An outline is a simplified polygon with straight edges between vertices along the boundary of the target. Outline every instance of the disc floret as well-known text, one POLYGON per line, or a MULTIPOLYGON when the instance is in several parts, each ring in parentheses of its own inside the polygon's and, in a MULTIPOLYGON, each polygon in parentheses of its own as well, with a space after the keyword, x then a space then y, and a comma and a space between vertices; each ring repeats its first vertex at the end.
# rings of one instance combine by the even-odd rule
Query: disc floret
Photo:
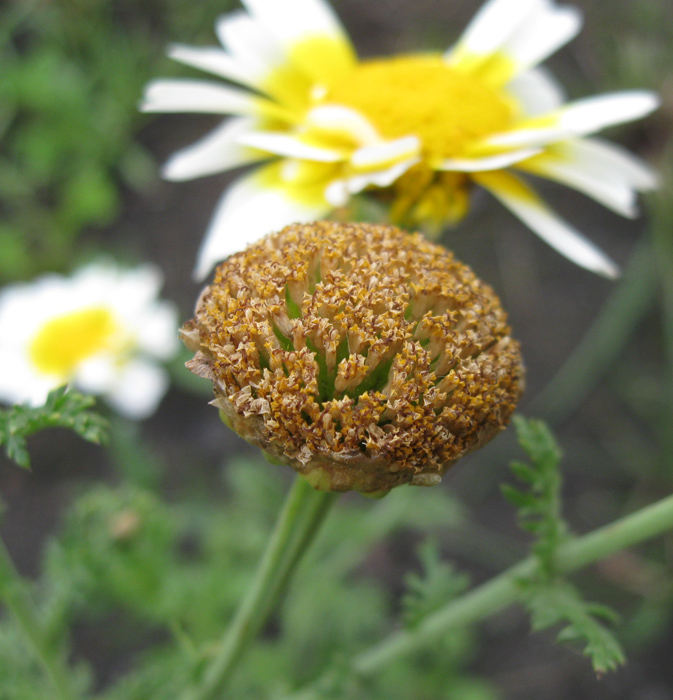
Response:
POLYGON ((197 353, 188 366, 192 371, 213 381, 217 405, 229 426, 275 459, 290 465, 319 489, 379 493, 403 483, 427 485, 438 482, 447 468, 463 455, 487 441, 505 426, 522 388, 522 368, 518 345, 510 336, 506 317, 494 292, 443 248, 390 226, 322 222, 290 226, 231 257, 217 269, 214 283, 200 297, 195 318, 183 328, 184 341, 197 353))

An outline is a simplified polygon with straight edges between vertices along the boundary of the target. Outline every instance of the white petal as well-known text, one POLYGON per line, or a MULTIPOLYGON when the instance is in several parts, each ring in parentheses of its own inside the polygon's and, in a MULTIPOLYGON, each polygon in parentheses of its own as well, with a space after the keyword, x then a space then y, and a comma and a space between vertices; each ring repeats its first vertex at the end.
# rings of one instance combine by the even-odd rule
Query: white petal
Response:
POLYGON ((446 171, 451 171, 472 172, 498 170, 506 167, 540 153, 540 148, 530 148, 512 151, 491 156, 459 159, 460 158, 447 159, 438 165, 435 169, 446 171))
POLYGON ((79 390, 89 394, 98 395, 113 391, 118 381, 120 369, 118 358, 113 354, 105 354, 92 357, 82 362, 77 366, 73 382, 79 390))
POLYGON ((243 10, 237 10, 217 18, 215 26, 216 33, 223 47, 231 54, 239 57, 258 56, 267 64, 276 63, 282 59, 282 50, 271 34, 265 28, 263 24, 243 10))
POLYGON ((499 148, 521 148, 530 146, 534 147, 541 146, 557 141, 565 140, 574 135, 565 130, 555 125, 553 126, 548 126, 525 128, 517 128, 510 131, 488 137, 480 145, 491 146, 495 146, 499 148))
POLYGON ((570 6, 557 7, 551 4, 543 3, 533 12, 526 19, 508 39, 502 50, 508 58, 515 63, 517 74, 540 63, 577 35, 582 26, 582 16, 579 10, 570 6))
POLYGON ((631 91, 595 96, 567 104, 555 113, 540 116, 527 127, 525 123, 519 128, 486 138, 483 144, 501 147, 517 147, 542 145, 592 133, 613 125, 634 120, 644 116, 658 107, 659 99, 655 94, 647 91, 631 91))
POLYGON ((382 187, 389 187, 411 167, 418 163, 420 159, 415 157, 395 164, 385 169, 372 171, 333 181, 327 188, 325 192, 325 198, 335 208, 346 205, 351 195, 362 191, 371 186, 382 187))
POLYGON ((108 299, 115 309, 130 319, 136 320, 139 311, 153 304, 163 284, 163 273, 157 266, 150 264, 142 265, 132 269, 118 269, 111 260, 104 260, 83 270, 93 270, 98 276, 97 282, 100 286, 103 275, 107 274, 109 278, 108 299))
POLYGON ((337 134, 341 134, 352 139, 357 144, 367 145, 380 141, 380 136, 372 124, 359 112, 351 108, 334 105, 324 105, 313 109, 306 115, 306 122, 307 126, 337 134))
POLYGON ((257 172, 244 176, 228 188, 218 204, 199 252, 194 277, 201 280, 208 274, 214 265, 270 232, 276 231, 291 223, 315 220, 326 214, 331 208, 326 201, 312 205, 299 202, 289 197, 282 189, 270 188, 260 184, 260 173, 257 172))
POLYGON ((359 192, 372 185, 379 187, 387 187, 391 185, 411 167, 421 160, 415 157, 395 164, 387 168, 356 175, 349 178, 345 182, 345 186, 347 191, 352 194, 359 192))
POLYGON ((463 33, 455 48, 446 53, 446 57, 450 63, 464 51, 474 54, 488 55, 497 51, 514 32, 540 4, 540 0, 491 0, 483 5, 463 33))
POLYGON ((507 84, 506 91, 516 100, 525 116, 532 117, 558 110, 565 101, 565 94, 559 83, 554 79, 550 72, 541 67, 537 67, 520 74, 507 84))
POLYGON ((278 105, 257 98, 258 107, 267 115, 292 120, 293 116, 289 109, 304 109, 311 86, 309 79, 299 70, 292 70, 286 52, 260 22, 242 11, 238 11, 219 18, 216 24, 216 31, 225 50, 217 48, 196 48, 174 44, 168 51, 172 58, 249 87, 274 99, 278 105))
POLYGON ((251 14, 255 17, 284 45, 291 44, 298 38, 309 36, 330 36, 340 39, 348 37, 337 16, 328 4, 322 0, 285 0, 281 3, 277 0, 243 0, 243 3, 251 14))
POLYGON ((656 94, 648 91, 634 91, 606 94, 588 98, 568 104, 561 110, 559 122, 560 127, 570 133, 577 135, 582 135, 592 133, 613 125, 631 121, 646 116, 659 106, 660 100, 656 94))
POLYGON ((636 201, 636 191, 651 189, 657 184, 654 175, 647 166, 634 156, 607 143, 587 139, 567 142, 556 145, 546 152, 528 161, 519 163, 517 167, 534 174, 564 183, 584 193, 624 216, 633 217, 637 214, 636 201))
POLYGON ((107 402, 120 413, 130 418, 138 420, 148 417, 154 412, 169 386, 168 376, 164 370, 155 364, 143 359, 135 359, 127 362, 119 373, 113 388, 106 396, 107 402))
POLYGON ((350 161, 352 166, 357 169, 364 168, 373 168, 402 159, 406 161, 411 157, 415 157, 419 152, 421 147, 421 143, 419 138, 415 136, 410 136, 390 141, 386 141, 363 147, 354 152, 350 161))
POLYGON ((335 162, 343 160, 343 154, 336 150, 311 146, 295 136, 285 133, 256 131, 243 134, 239 137, 239 143, 278 155, 321 162, 335 162))
POLYGON ((163 178, 174 181, 181 181, 220 172, 263 159, 265 155, 239 144, 237 139, 254 128, 256 121, 246 118, 233 118, 215 129, 206 136, 192 145, 173 154, 165 164, 162 171, 163 178))
POLYGON ((138 330, 136 339, 139 350, 143 353, 161 360, 167 360, 173 357, 179 348, 178 329, 178 311, 175 305, 166 301, 158 301, 143 313, 143 322, 138 330))
POLYGON ((184 112, 252 115, 260 113, 259 99, 246 92, 220 84, 210 82, 185 79, 163 79, 154 81, 147 85, 141 106, 141 110, 147 112, 184 112))
POLYGON ((257 87, 255 77, 222 49, 210 47, 198 48, 178 44, 174 44, 169 47, 168 52, 169 57, 184 64, 251 87, 257 87))
POLYGON ((15 404, 27 403, 33 406, 43 405, 49 392, 63 383, 56 378, 38 373, 32 365, 27 362, 27 351, 22 347, 18 352, 13 349, 4 350, 0 347, 0 365, 3 369, 0 373, 0 403, 15 404))
MULTIPOLYGON (((141 313, 150 305, 154 303, 162 284, 163 277, 159 268, 153 265, 144 265, 131 269, 119 269, 111 259, 102 259, 79 269, 70 279, 63 278, 63 283, 82 298, 78 308, 85 308, 95 305, 101 305, 113 311, 118 321, 121 320, 126 328, 135 326, 141 313)), ((55 313, 62 313, 67 310, 61 308, 55 313)))
POLYGON ((616 278, 619 273, 618 267, 597 247, 567 223, 562 220, 541 201, 534 191, 513 175, 502 172, 495 173, 480 173, 473 176, 474 180, 488 190, 541 238, 567 258, 582 267, 609 278, 616 278))
POLYGON ((244 0, 243 3, 253 16, 261 22, 268 32, 272 34, 283 48, 290 59, 308 75, 319 82, 331 75, 341 75, 354 64, 354 56, 349 39, 338 18, 329 5, 321 0, 244 0), (316 57, 310 47, 305 52, 300 50, 304 41, 326 38, 330 40, 330 47, 325 46, 327 53, 316 57))
POLYGON ((284 52, 273 36, 259 21, 242 11, 237 11, 221 17, 216 22, 216 32, 221 43, 229 52, 236 63, 237 69, 240 73, 246 75, 250 83, 258 85, 278 67, 286 62, 284 52))
POLYGON ((52 301, 56 295, 51 292, 57 291, 61 281, 54 275, 49 275, 36 280, 33 284, 21 283, 7 286, 0 290, 0 348, 20 348, 32 338, 42 324, 51 314, 50 308, 52 301), (38 313, 42 308, 42 314, 38 313))
POLYGON ((590 168, 602 176, 623 181, 638 191, 649 191, 655 189, 658 185, 657 173, 644 161, 618 145, 598 138, 584 138, 565 143, 564 148, 570 149, 573 159, 580 161, 585 168, 590 168))
POLYGON ((326 199, 332 207, 337 208, 345 206, 348 202, 350 198, 350 194, 345 180, 341 179, 329 184, 325 191, 325 197, 326 199))
POLYGON ((621 183, 616 183, 606 179, 599 178, 583 169, 580 165, 570 162, 545 158, 543 161, 519 164, 522 170, 565 184, 586 194, 607 207, 628 218, 634 218, 637 214, 634 191, 621 183))

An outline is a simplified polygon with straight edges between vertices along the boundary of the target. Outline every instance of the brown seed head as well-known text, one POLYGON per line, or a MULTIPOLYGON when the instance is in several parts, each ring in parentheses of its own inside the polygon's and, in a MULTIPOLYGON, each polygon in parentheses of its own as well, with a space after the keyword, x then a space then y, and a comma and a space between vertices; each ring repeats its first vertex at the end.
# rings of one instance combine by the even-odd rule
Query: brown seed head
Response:
POLYGON ((215 404, 231 427, 270 456, 295 468, 318 489, 382 494, 402 483, 428 485, 439 482, 446 469, 462 456, 491 439, 507 423, 522 389, 523 372, 518 343, 510 337, 505 314, 494 292, 444 248, 390 226, 320 222, 304 225, 291 225, 230 258, 218 267, 214 283, 203 291, 194 318, 182 330, 186 345, 197 353, 187 365, 191 371, 214 382, 215 404))

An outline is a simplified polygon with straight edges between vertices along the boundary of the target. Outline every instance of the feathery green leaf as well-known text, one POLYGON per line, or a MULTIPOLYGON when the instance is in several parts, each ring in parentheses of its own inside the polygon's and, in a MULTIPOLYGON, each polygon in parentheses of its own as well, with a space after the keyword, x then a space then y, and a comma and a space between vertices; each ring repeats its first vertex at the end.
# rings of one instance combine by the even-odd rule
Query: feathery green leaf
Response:
POLYGON ((106 440, 107 420, 90 409, 96 403, 93 397, 80 394, 64 386, 50 392, 44 405, 39 407, 31 407, 27 405, 19 405, 0 411, 0 445, 4 445, 8 457, 25 469, 30 469, 30 459, 26 442, 27 437, 46 428, 60 427, 72 430, 85 440, 101 444, 106 440))
POLYGON ((561 452, 551 432, 543 422, 515 417, 514 422, 520 444, 531 460, 531 465, 515 461, 511 466, 512 471, 525 486, 522 490, 509 485, 503 487, 504 497, 517 508, 520 527, 536 536, 531 550, 538 560, 538 570, 534 576, 522 582, 523 601, 531 612, 533 629, 537 631, 558 625, 563 626, 556 641, 576 643, 583 647, 583 653, 590 657, 595 671, 599 674, 614 670, 625 661, 624 653, 612 633, 598 619, 615 622, 616 614, 605 606, 584 601, 577 589, 559 574, 556 562, 558 548, 569 537, 568 528, 562 516, 561 499, 562 481, 559 467, 561 452))
POLYGON ((454 567, 440 559, 437 543, 433 540, 427 540, 417 549, 422 568, 422 574, 410 573, 405 578, 407 591, 402 600, 403 611, 402 615, 406 625, 411 628, 417 626, 423 619, 446 603, 466 590, 469 585, 469 579, 467 575, 456 571, 454 567))

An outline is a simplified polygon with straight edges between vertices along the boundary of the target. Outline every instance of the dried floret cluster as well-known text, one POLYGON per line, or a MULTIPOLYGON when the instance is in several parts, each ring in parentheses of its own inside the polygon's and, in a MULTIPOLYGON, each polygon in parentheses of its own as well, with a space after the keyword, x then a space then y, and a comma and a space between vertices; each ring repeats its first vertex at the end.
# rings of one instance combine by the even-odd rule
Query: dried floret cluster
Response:
POLYGON ((438 482, 446 469, 462 456, 485 443, 506 425, 521 392, 523 373, 518 343, 510 337, 506 317, 494 292, 444 248, 390 226, 319 222, 288 227, 224 261, 198 301, 195 318, 183 327, 184 341, 197 354, 188 364, 191 371, 214 382, 215 404, 231 427, 274 459, 290 465, 320 489, 381 494, 402 483, 429 485, 438 482))

